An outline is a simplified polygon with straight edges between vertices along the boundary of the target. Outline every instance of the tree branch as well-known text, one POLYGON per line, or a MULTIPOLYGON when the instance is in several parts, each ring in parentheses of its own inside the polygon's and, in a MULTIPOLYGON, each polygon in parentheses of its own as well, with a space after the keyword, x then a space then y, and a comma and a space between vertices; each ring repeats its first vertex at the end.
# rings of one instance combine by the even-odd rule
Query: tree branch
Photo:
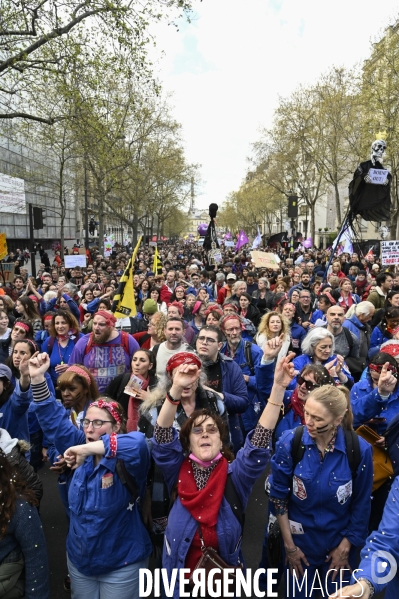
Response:
POLYGON ((57 117, 51 118, 51 117, 47 119, 42 117, 35 116, 28 113, 18 112, 14 112, 16 113, 0 114, 0 119, 6 120, 6 119, 10 120, 16 118, 21 118, 38 122, 45 124, 53 125, 57 122, 64 120, 67 117, 57 117))
POLYGON ((95 10, 87 11, 81 15, 75 18, 63 27, 54 29, 47 34, 43 35, 34 43, 17 54, 8 58, 0 64, 0 73, 5 72, 8 68, 12 67, 16 68, 15 63, 21 61, 51 40, 62 36, 66 34, 78 24, 89 17, 103 13, 114 12, 114 9, 106 8, 100 8, 95 10))

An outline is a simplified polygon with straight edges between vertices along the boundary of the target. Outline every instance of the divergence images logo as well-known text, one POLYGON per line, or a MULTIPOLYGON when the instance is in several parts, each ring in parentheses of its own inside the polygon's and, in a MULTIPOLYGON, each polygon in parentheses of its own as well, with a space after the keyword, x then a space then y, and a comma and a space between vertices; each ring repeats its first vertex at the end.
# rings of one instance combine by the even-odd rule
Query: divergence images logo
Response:
POLYGON ((396 561, 393 556, 389 553, 381 550, 377 550, 372 554, 371 561, 371 577, 373 581, 377 584, 386 584, 392 580, 395 576, 397 571, 397 566, 396 561), (388 565, 389 564, 390 568, 388 571, 388 565))

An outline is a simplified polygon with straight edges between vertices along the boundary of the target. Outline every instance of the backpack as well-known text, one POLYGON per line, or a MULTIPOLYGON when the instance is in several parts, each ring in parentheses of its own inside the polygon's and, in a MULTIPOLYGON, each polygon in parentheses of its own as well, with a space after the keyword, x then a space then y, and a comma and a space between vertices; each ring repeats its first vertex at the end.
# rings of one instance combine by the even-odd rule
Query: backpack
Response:
POLYGON ((391 420, 386 430, 384 435, 389 456, 391 460, 394 474, 395 477, 399 475, 399 413, 391 420))
MULTIPOLYGON (((52 351, 55 341, 55 337, 49 336, 48 338, 47 353, 50 355, 52 351)), ((75 337, 73 340, 75 346, 76 344, 79 339, 78 335, 75 335, 75 337)), ((44 341, 42 340, 43 342, 47 339, 44 339, 44 341)), ((45 331, 42 332, 45 333, 45 331)))
MULTIPOLYGON (((121 331, 121 339, 123 348, 126 354, 129 354, 129 339, 130 335, 126 332, 125 331, 121 331)), ((86 356, 91 350, 94 344, 93 341, 93 333, 90 333, 89 339, 87 344, 85 348, 84 356, 86 356)), ((100 346, 109 346, 107 347, 111 346, 107 344, 100 344, 100 346)), ((118 345, 116 343, 110 345, 114 345, 118 345)))
POLYGON ((243 366, 247 365, 249 367, 251 376, 254 376, 255 374, 254 364, 253 359, 251 348, 252 344, 250 341, 245 341, 244 348, 244 355, 246 362, 247 363, 243 366))
MULTIPOLYGON (((363 372, 367 365, 366 358, 355 358, 348 356, 344 359, 352 375, 354 376, 355 380, 359 380, 360 376, 363 372)), ((344 333, 351 352, 354 345, 354 343, 351 331, 345 327, 343 327, 344 333)))
MULTIPOLYGON (((343 429, 344 431, 347 456, 352 475, 352 480, 355 480, 357 474, 357 470, 361 462, 360 444, 358 436, 355 431, 343 429)), ((302 438, 304 426, 300 425, 295 429, 291 452, 294 468, 303 458, 305 451, 305 447, 302 442, 302 438)))

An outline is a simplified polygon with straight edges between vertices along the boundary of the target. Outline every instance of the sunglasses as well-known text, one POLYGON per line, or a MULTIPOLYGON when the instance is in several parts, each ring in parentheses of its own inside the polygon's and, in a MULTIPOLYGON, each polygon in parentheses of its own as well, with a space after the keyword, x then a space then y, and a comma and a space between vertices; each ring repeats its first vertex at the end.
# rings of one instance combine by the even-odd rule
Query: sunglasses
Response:
POLYGON ((200 435, 204 432, 210 434, 215 434, 219 432, 219 431, 218 427, 214 424, 208 424, 205 429, 201 426, 197 426, 192 428, 191 432, 196 435, 200 435))
POLYGON ((304 383, 308 392, 309 390, 309 392, 319 387, 320 387, 320 385, 312 383, 313 382, 307 381, 301 376, 299 376, 297 380, 298 385, 301 386, 302 386, 304 383))

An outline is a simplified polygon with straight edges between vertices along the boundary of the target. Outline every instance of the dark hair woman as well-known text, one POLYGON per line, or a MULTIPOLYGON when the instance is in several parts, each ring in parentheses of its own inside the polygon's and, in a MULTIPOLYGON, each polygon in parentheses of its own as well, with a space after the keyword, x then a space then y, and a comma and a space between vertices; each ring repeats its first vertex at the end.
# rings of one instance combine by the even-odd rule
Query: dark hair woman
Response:
POLYGON ((46 544, 43 529, 37 509, 38 502, 33 491, 29 488, 12 467, 2 451, 0 451, 0 488, 2 492, 3 503, 0 512, 0 569, 2 596, 13 597, 24 597, 31 599, 49 599, 50 595, 49 582, 49 574, 46 544))
MULTIPOLYGON (((24 393, 24 400, 21 404, 21 409, 28 401, 26 416, 20 418, 20 432, 18 438, 28 442, 30 445, 30 450, 25 454, 36 471, 42 466, 42 449, 43 435, 38 423, 37 419, 31 409, 32 395, 30 384, 28 362, 30 358, 38 349, 34 341, 27 339, 23 339, 15 343, 12 354, 7 360, 7 364, 11 370, 12 374, 11 383, 15 386, 15 390, 24 393)), ((46 373, 46 377, 50 388, 54 393, 54 387, 50 375, 46 373)))
POLYGON ((75 347, 76 342, 83 336, 79 329, 79 323, 72 313, 68 310, 59 309, 53 316, 49 330, 50 336, 42 343, 42 351, 48 353, 50 357, 50 373, 54 386, 56 386, 58 377, 68 369, 68 361, 75 347))
MULTIPOLYGON (((172 372, 172 386, 167 394, 155 426, 152 454, 156 463, 163 472, 170 492, 177 486, 177 497, 169 514, 165 536, 162 564, 170 577, 173 569, 184 565, 192 574, 201 555, 201 537, 207 548, 211 547, 219 553, 221 558, 233 568, 244 562, 241 549, 242 526, 224 496, 228 475, 242 505, 245 506, 254 483, 263 471, 270 457, 268 446, 278 417, 286 386, 294 375, 289 356, 280 361, 276 367, 274 382, 270 397, 254 432, 247 436, 244 450, 239 452, 235 460, 224 443, 225 434, 224 423, 215 412, 207 410, 195 410, 182 426, 179 433, 173 425, 176 420, 176 411, 184 396, 199 384, 200 370, 195 360, 175 362, 172 372), (211 495, 212 501, 205 500, 211 495)), ((176 584, 173 597, 179 597, 179 590, 176 584)))
POLYGON ((252 322, 257 329, 261 316, 259 311, 251 302, 252 298, 249 294, 245 292, 240 295, 239 302, 239 308, 238 312, 242 318, 246 318, 252 322))
POLYGON ((387 308, 385 313, 379 325, 374 328, 370 337, 370 346, 368 354, 369 360, 373 358, 380 350, 382 344, 391 339, 399 339, 399 334, 396 330, 399 325, 399 307, 392 307, 387 308))
POLYGON ((127 428, 128 432, 137 430, 137 425, 139 418, 139 407, 149 396, 149 391, 157 385, 156 368, 156 358, 151 350, 140 349, 133 354, 131 364, 131 371, 117 376, 109 385, 104 393, 122 405, 128 417, 127 424, 127 428))
POLYGON ((0 363, 5 363, 11 353, 13 348, 15 344, 18 340, 27 339, 32 339, 33 335, 33 329, 31 323, 22 319, 16 319, 12 328, 10 336, 6 340, 0 341, 0 363))
POLYGON ((85 287, 85 288, 82 292, 81 302, 80 303, 78 307, 79 308, 80 316, 80 323, 83 323, 84 319, 84 316, 87 312, 87 305, 94 300, 93 287, 93 285, 89 285, 85 287))
POLYGON ((31 322, 34 332, 41 330, 42 324, 40 314, 36 303, 31 298, 24 296, 20 296, 15 303, 15 310, 17 314, 25 320, 31 322))
POLYGON ((370 323, 372 328, 373 328, 379 325, 382 319, 386 313, 386 310, 390 307, 394 307, 399 308, 399 290, 392 290, 388 292, 386 299, 384 307, 378 310, 376 310, 374 315, 370 323))

